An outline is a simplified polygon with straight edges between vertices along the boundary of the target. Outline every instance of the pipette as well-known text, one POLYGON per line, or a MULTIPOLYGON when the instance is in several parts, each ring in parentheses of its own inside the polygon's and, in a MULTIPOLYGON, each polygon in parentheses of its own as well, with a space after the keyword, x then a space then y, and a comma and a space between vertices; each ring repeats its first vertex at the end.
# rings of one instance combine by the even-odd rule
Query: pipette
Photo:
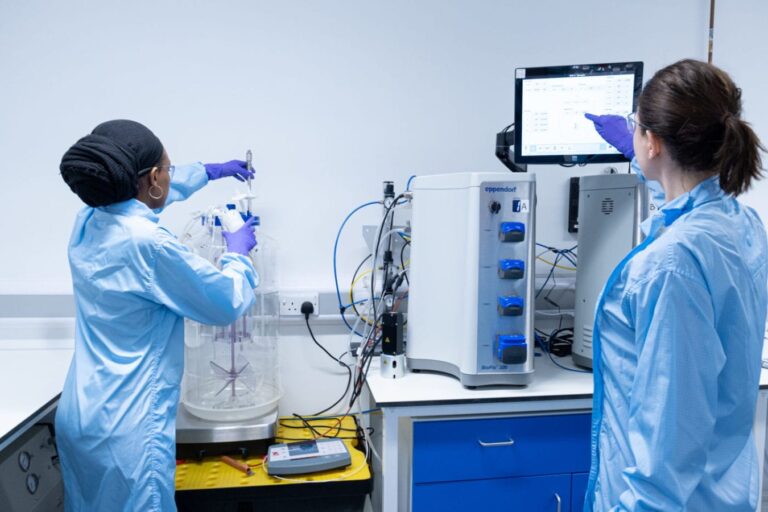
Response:
MULTIPOLYGON (((252 206, 253 197, 252 184, 253 178, 249 177, 247 181, 249 191, 246 204, 247 204, 247 215, 253 215, 252 206)), ((252 152, 249 148, 246 153, 246 165, 247 169, 253 173, 254 171, 252 164, 252 152)))
MULTIPOLYGON (((247 170, 253 172, 252 159, 252 152, 249 148, 246 153, 246 162, 247 170)), ((252 193, 252 177, 248 177, 248 182, 249 192, 252 193)))

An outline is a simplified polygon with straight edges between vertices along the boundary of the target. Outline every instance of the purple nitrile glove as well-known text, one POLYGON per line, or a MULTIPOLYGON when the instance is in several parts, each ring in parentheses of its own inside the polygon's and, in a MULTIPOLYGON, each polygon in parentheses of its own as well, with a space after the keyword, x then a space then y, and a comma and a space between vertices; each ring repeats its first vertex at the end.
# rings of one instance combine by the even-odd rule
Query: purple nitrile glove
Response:
POLYGON ((233 177, 243 182, 250 178, 253 178, 254 174, 253 171, 248 170, 246 162, 239 160, 232 160, 225 163, 208 163, 204 164, 205 169, 209 180, 215 180, 226 177, 233 177))
POLYGON ((594 115, 589 113, 585 113, 585 117, 593 122, 596 130, 604 140, 613 146, 618 150, 626 157, 631 160, 635 155, 633 143, 633 134, 628 130, 626 118, 618 115, 594 115))
POLYGON ((242 227, 233 232, 221 231, 227 246, 228 252, 234 252, 248 257, 249 252, 258 244, 255 236, 254 227, 257 221, 257 217, 252 216, 247 219, 242 227))

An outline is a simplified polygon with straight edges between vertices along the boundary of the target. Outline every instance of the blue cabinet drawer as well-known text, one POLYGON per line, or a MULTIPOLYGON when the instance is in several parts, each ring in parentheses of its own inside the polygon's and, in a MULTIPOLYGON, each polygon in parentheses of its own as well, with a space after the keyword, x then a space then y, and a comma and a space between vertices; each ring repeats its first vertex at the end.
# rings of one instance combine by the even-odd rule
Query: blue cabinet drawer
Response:
POLYGON ((589 473, 581 473, 572 475, 571 486, 571 512, 583 512, 588 482, 589 473))
POLYGON ((413 422, 413 483, 572 473, 580 473, 589 471, 590 455, 590 414, 572 414, 568 415, 535 416, 504 418, 413 422))
POLYGON ((486 511, 523 512, 569 512, 572 508, 570 497, 571 475, 551 475, 549 476, 509 478, 483 480, 437 483, 427 483, 415 485, 412 497, 412 512, 450 511, 465 512, 473 510, 486 511))

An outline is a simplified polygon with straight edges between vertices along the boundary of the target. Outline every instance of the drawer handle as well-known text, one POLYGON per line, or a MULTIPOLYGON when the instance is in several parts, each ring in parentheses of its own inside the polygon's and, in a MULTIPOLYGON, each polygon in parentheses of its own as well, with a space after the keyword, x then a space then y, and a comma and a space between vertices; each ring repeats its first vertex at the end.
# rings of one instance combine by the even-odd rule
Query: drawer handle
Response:
POLYGON ((555 496, 557 504, 556 512, 561 512, 562 502, 561 498, 558 493, 555 493, 555 496))
POLYGON ((492 447, 511 446, 515 443, 514 439, 510 438, 508 441, 494 442, 484 442, 478 439, 478 443, 483 447, 492 447))

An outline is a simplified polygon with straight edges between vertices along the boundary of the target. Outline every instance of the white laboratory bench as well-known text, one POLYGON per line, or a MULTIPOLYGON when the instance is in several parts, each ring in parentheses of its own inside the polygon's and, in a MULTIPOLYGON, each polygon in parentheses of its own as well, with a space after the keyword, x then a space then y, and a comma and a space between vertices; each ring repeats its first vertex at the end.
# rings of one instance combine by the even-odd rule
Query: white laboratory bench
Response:
POLYGON ((30 427, 54 410, 63 387, 73 352, 73 339, 2 339, 0 343, 0 452, 30 427))
MULTIPOLYGON (((381 414, 372 414, 373 441, 381 460, 374 460, 375 477, 373 505, 375 511, 389 512, 422 511, 429 507, 416 505, 425 503, 447 510, 463 510, 463 499, 470 499, 482 509, 477 497, 490 495, 487 502, 495 504, 531 503, 520 510, 550 510, 549 502, 553 511, 581 511, 580 504, 585 489, 588 466, 588 419, 591 412, 593 384, 591 373, 577 373, 559 369, 543 354, 536 358, 534 379, 527 387, 464 388, 454 377, 433 373, 408 373, 401 379, 383 379, 374 363, 367 378, 368 400, 371 408, 381 408, 381 414), (563 442, 537 433, 568 430, 578 431, 563 442), (524 459, 527 444, 530 458, 520 461, 521 467, 514 467, 512 452, 524 459), (519 431, 520 439, 513 449, 509 431, 519 431), (495 447, 489 449, 477 447, 482 439, 495 447), (547 495, 535 502, 537 486, 547 495), (565 490, 552 492, 558 485, 565 490), (533 466, 540 466, 538 474, 533 466)), ((764 458, 766 415, 768 408, 768 371, 762 370, 759 399, 754 429, 761 466, 764 458)), ((570 357, 557 361, 570 367, 570 357)))
MULTIPOLYGON (((521 418, 557 418, 586 416, 591 412, 592 374, 576 373, 558 369, 544 356, 536 359, 536 372, 532 383, 525 387, 494 387, 471 390, 463 387, 454 377, 431 373, 408 373, 404 378, 395 380, 380 378, 376 361, 372 366, 367 381, 367 399, 372 407, 381 408, 381 414, 371 414, 371 422, 374 427, 374 445, 381 459, 374 460, 375 477, 373 502, 374 510, 390 512, 411 510, 414 446, 419 446, 418 433, 414 444, 414 425, 435 428, 445 424, 449 429, 442 429, 447 436, 460 436, 462 431, 455 426, 463 424, 484 428, 493 423, 515 421, 521 418)), ((69 366, 73 350, 72 339, 0 339, 0 452, 27 430, 55 409, 69 366)), ((760 392, 755 423, 755 435, 761 467, 763 463, 768 402, 768 371, 763 370, 760 382, 760 392)), ((473 469, 483 474, 473 480, 474 485, 502 483, 512 489, 518 480, 527 496, 540 482, 533 478, 492 478, 485 472, 494 470, 494 460, 484 459, 473 469)), ((473 470, 471 456, 464 457, 458 450, 450 466, 473 470)), ((572 480, 574 490, 577 479, 583 484, 583 469, 563 467, 562 471, 572 480)), ((487 492, 487 488, 465 488, 457 487, 458 491, 477 494, 487 492)), ((547 437, 545 445, 539 445, 542 461, 546 460, 546 448, 553 440, 547 437)), ((566 462, 570 457, 565 446, 561 459, 566 462)), ((574 499, 571 506, 561 510, 577 510, 574 499)), ((450 484, 447 491, 458 484, 450 484)))

